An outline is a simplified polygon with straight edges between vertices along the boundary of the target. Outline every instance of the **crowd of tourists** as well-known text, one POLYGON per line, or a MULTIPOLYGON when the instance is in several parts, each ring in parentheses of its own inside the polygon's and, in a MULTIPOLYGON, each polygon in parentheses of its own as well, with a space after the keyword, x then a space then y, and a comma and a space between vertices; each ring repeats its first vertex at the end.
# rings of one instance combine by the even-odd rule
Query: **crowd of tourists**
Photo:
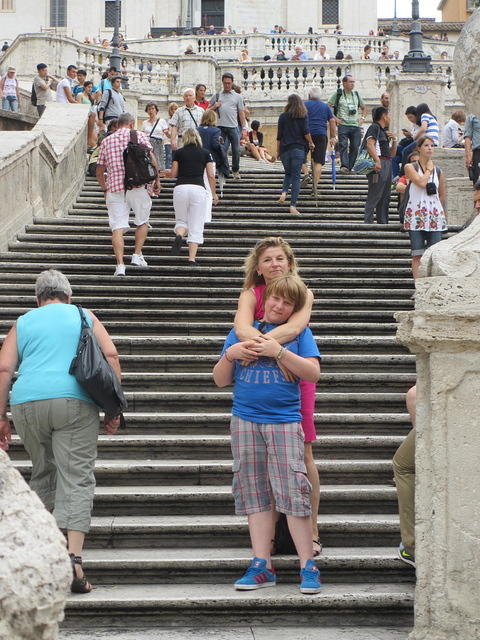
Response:
MULTIPOLYGON (((440 241, 447 226, 445 207, 445 175, 433 158, 440 139, 438 121, 426 103, 408 107, 403 140, 390 130, 390 95, 383 93, 364 134, 367 109, 351 75, 344 76, 341 87, 324 102, 317 87, 312 88, 306 101, 291 93, 278 120, 275 154, 266 147, 259 120, 249 121, 249 110, 231 73, 223 73, 220 87, 208 97, 205 84, 183 90, 183 104, 171 103, 163 115, 154 101, 146 104, 142 131, 137 130, 135 117, 125 111, 121 77, 112 66, 95 85, 83 70, 69 64, 64 79, 53 78, 42 62, 33 81, 32 96, 41 117, 55 89, 57 102, 89 105, 88 138, 96 177, 105 196, 116 264, 115 276, 125 276, 124 237, 133 211, 136 241, 130 263, 136 268, 149 266, 142 250, 148 234, 152 199, 160 193, 162 178, 175 179, 173 198, 175 216, 171 253, 179 256, 186 240, 189 266, 196 267, 198 250, 204 241, 204 227, 212 218, 212 205, 218 204, 217 181, 221 191, 227 177, 240 180, 240 157, 242 145, 258 162, 282 161, 284 177, 278 203, 288 202, 291 215, 302 215, 297 207, 300 191, 310 183, 315 197, 319 194, 323 167, 328 157, 339 158, 341 174, 368 173, 364 223, 388 224, 393 183, 400 196, 399 214, 411 244, 413 278, 418 278, 420 259, 426 248, 440 241), (358 170, 360 160, 369 170, 358 170)), ((314 296, 301 279, 292 247, 279 236, 260 239, 245 260, 245 278, 234 321, 212 373, 219 387, 234 385, 230 438, 233 458, 233 492, 236 514, 247 516, 254 558, 234 587, 241 591, 276 585, 276 574, 272 565, 281 526, 287 527, 300 560, 300 592, 314 595, 321 589, 320 574, 314 560, 322 551, 318 528, 320 481, 311 446, 316 439, 314 419, 316 383, 320 375, 320 353, 309 326, 314 296)), ((31 485, 66 533, 72 568, 72 592, 87 593, 92 587, 83 572, 81 554, 91 517, 99 419, 98 407, 71 371, 82 326, 89 326, 118 381, 121 376, 118 353, 103 324, 88 310, 83 313, 71 304, 72 289, 64 274, 50 269, 38 275, 35 290, 38 307, 20 317, 5 338, 0 354, 0 447, 7 450, 11 437, 8 403, 15 427, 32 459, 31 485), (15 371, 19 373, 9 393, 15 371)), ((393 458, 399 498, 402 541, 398 552, 402 560, 415 567, 414 534, 414 434, 412 430, 393 458)), ((475 209, 480 212, 480 119, 457 110, 445 127, 444 138, 450 147, 463 147, 475 190, 475 209)), ((12 104, 15 70, 9 68, 2 90, 12 104)), ((104 431, 116 434, 121 416, 105 414, 104 431)), ((407 395, 407 408, 415 425, 415 387, 407 395)))

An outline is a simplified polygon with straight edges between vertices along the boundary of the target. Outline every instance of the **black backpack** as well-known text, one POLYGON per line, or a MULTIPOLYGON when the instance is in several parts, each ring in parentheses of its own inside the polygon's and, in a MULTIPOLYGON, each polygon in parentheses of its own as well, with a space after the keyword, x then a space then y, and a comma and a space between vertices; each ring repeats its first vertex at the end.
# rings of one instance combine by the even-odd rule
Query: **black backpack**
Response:
POLYGON ((36 93, 34 84, 32 83, 31 93, 31 97, 30 100, 32 105, 35 106, 37 105, 37 95, 36 93))
POLYGON ((123 153, 123 157, 125 170, 125 178, 124 183, 126 191, 141 186, 151 182, 157 177, 157 171, 151 162, 150 151, 146 145, 139 142, 136 130, 130 130, 130 139, 123 153))

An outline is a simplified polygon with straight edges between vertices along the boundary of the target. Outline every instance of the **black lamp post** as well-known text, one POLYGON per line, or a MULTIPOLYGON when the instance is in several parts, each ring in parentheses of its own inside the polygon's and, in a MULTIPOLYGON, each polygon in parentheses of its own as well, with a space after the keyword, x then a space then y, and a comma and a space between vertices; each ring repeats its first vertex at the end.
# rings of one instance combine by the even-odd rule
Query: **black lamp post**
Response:
POLYGON ((120 72, 121 66, 121 57, 119 49, 119 35, 121 12, 121 4, 120 0, 114 0, 115 4, 115 16, 114 29, 112 41, 112 52, 109 57, 110 61, 110 66, 115 68, 117 72, 120 72))
POLYGON ((404 58, 402 64, 402 68, 403 72, 428 73, 432 72, 431 57, 424 53, 422 43, 423 38, 422 35, 421 23, 419 17, 419 0, 412 0, 412 24, 410 34, 410 49, 408 53, 404 58))
POLYGON ((392 36, 399 36, 400 32, 397 17, 397 0, 394 0, 394 17, 392 22, 391 33, 392 36))

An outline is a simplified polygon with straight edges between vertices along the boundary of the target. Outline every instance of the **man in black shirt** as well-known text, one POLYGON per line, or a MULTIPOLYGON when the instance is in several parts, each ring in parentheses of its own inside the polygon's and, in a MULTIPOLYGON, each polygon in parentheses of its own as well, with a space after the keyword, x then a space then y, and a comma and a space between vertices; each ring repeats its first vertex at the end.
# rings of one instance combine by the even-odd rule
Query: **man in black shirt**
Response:
POLYGON ((392 169, 392 157, 396 155, 397 141, 396 135, 388 131, 390 120, 388 109, 382 106, 376 108, 373 112, 373 123, 366 132, 362 146, 366 148, 369 154, 375 162, 374 170, 368 176, 368 191, 364 214, 364 222, 371 224, 374 220, 374 213, 378 224, 387 224, 391 191, 392 169))

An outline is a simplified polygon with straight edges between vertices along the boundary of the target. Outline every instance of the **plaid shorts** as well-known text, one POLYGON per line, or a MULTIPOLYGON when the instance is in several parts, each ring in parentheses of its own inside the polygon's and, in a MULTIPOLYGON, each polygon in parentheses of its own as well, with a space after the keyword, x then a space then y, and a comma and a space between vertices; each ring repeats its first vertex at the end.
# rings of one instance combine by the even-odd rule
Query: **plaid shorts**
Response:
POLYGON ((271 424, 249 422, 232 414, 231 423, 231 446, 233 458, 233 478, 232 491, 235 502, 235 511, 237 515, 246 515, 270 510, 274 499, 276 510, 287 515, 306 517, 311 515, 310 494, 311 486, 307 478, 304 457, 304 436, 300 422, 271 424))

